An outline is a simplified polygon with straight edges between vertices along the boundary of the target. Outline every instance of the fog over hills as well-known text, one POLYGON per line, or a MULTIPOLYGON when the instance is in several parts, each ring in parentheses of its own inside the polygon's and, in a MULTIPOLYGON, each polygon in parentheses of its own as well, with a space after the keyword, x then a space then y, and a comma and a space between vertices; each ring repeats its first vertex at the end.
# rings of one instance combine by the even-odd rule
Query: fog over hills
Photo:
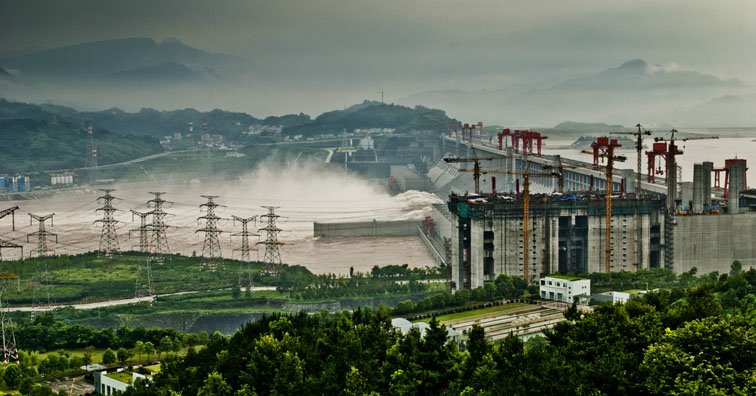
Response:
MULTIPOLYGON (((258 114, 268 112, 286 96, 293 113, 307 111, 307 104, 313 101, 312 93, 303 92, 316 82, 304 83, 301 95, 291 95, 291 85, 282 84, 280 94, 276 93, 276 81, 282 77, 276 71, 257 69, 255 62, 229 55, 213 53, 192 47, 174 38, 157 41, 150 38, 128 38, 91 42, 54 48, 0 59, 0 84, 7 99, 62 103, 83 110, 100 110, 114 106, 131 112, 144 108, 169 109, 192 107, 205 110, 220 108, 258 114)), ((753 88, 737 79, 727 79, 674 65, 656 65, 641 59, 633 59, 614 66, 549 82, 522 80, 503 88, 427 90, 400 98, 395 102, 412 107, 421 106, 445 109, 452 117, 466 120, 526 127, 545 127, 566 120, 633 124, 637 119, 649 124, 668 124, 703 127, 754 125, 750 110, 756 101, 753 88)), ((304 133, 320 124, 316 121, 300 128, 304 133)))

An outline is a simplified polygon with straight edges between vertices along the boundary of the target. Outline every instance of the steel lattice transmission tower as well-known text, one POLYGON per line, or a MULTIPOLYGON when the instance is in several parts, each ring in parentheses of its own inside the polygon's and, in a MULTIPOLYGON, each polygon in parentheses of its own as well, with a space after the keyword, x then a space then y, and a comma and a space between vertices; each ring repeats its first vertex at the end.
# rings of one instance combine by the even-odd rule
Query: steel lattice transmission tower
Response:
POLYGON ((276 272, 272 266, 282 264, 279 247, 283 242, 278 241, 278 233, 282 231, 281 229, 276 226, 276 221, 280 216, 275 214, 275 210, 279 207, 267 206, 261 206, 269 211, 267 212, 269 213, 259 216, 267 219, 267 227, 259 228, 258 231, 266 231, 266 239, 257 243, 260 244, 265 245, 265 251, 263 261, 264 262, 270 265, 265 271, 272 274, 276 272))
POLYGON ((249 243, 249 236, 255 236, 259 237, 259 234, 248 231, 248 223, 253 222, 253 228, 258 216, 254 216, 247 218, 243 218, 233 215, 232 217, 234 221, 234 226, 237 221, 242 224, 242 231, 239 233, 235 233, 231 236, 242 236, 242 243, 241 248, 232 250, 235 251, 240 251, 242 261, 250 261, 250 250, 256 250, 256 248, 250 248, 249 243))
POLYGON ((134 216, 140 217, 141 223, 140 228, 129 230, 129 237, 131 234, 131 232, 139 232, 140 241, 139 246, 139 251, 145 253, 149 252, 149 231, 151 230, 147 222, 147 217, 153 214, 150 212, 139 212, 135 210, 131 210, 132 216, 132 221, 134 221, 134 216))
POLYGON ((166 192, 148 192, 156 197, 146 203, 154 209, 151 212, 153 219, 151 226, 152 232, 152 239, 150 245, 156 255, 170 254, 166 231, 168 227, 165 223, 165 217, 167 214, 163 209, 163 205, 170 202, 163 200, 162 196, 166 192))
POLYGON ((86 159, 86 166, 89 170, 89 183, 94 184, 97 180, 98 167, 97 156, 98 147, 94 142, 94 138, 93 134, 94 132, 93 123, 90 119, 85 122, 85 129, 88 135, 88 143, 86 159))
POLYGON ((205 210, 207 215, 198 217, 198 220, 206 220, 205 228, 196 230, 195 232, 205 232, 205 238, 201 255, 207 259, 205 264, 212 268, 222 264, 221 250, 218 235, 223 232, 217 228, 217 223, 221 218, 215 214, 215 209, 220 206, 213 200, 219 196, 200 195, 209 201, 200 205, 200 210, 205 210))
MULTIPOLYGON (((23 260, 23 246, 19 244, 9 241, 2 239, 0 239, 0 260, 2 260, 2 248, 13 248, 21 250, 21 257, 23 260)), ((12 220, 12 230, 15 231, 15 211, 20 209, 17 205, 13 207, 0 211, 0 219, 1 219, 11 214, 12 220)))
POLYGON ((53 250, 48 248, 47 241, 48 236, 55 238, 55 244, 58 241, 57 234, 47 231, 45 227, 45 222, 49 219, 51 222, 51 226, 55 226, 53 219, 54 213, 52 214, 42 216, 29 213, 30 219, 30 225, 32 225, 32 220, 37 220, 39 223, 39 228, 37 232, 27 234, 27 242, 29 242, 29 237, 33 236, 37 236, 37 256, 44 256, 48 252, 53 250))
POLYGON ((99 250, 107 255, 110 255, 114 252, 120 249, 116 230, 116 226, 118 222, 114 217, 114 213, 118 210, 113 207, 112 203, 115 197, 110 194, 115 189, 99 189, 106 194, 97 198, 98 202, 103 202, 103 206, 95 211, 103 211, 103 218, 94 222, 101 222, 102 224, 101 239, 100 240, 99 250))

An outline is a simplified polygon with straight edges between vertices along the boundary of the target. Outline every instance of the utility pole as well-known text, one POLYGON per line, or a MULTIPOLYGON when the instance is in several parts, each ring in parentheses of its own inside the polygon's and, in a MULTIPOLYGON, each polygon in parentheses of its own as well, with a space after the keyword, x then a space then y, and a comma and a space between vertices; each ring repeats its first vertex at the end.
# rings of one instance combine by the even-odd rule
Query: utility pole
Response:
POLYGON ((261 241, 256 244, 265 245, 265 251, 263 261, 270 266, 265 270, 270 274, 276 274, 273 266, 282 264, 280 255, 279 246, 283 245, 283 242, 278 241, 278 233, 282 230, 276 226, 276 221, 280 216, 275 214, 275 210, 279 207, 267 206, 261 206, 269 211, 267 212, 269 213, 259 216, 267 219, 267 227, 259 228, 258 231, 265 231, 267 235, 265 241, 261 241))
POLYGON ((146 203, 154 209, 151 212, 153 216, 153 221, 151 225, 152 233, 151 248, 153 248, 156 255, 161 256, 170 253, 168 243, 166 231, 168 226, 165 223, 165 217, 167 214, 163 209, 163 205, 170 202, 163 200, 162 196, 166 192, 148 192, 156 197, 146 203))
POLYGON ((30 219, 30 225, 32 225, 32 220, 37 220, 39 223, 39 228, 37 232, 27 234, 27 242, 29 242, 29 236, 36 236, 38 241, 37 246, 37 256, 45 256, 52 249, 48 249, 47 240, 48 236, 55 238, 55 244, 58 241, 57 234, 47 231, 45 227, 45 222, 49 219, 51 222, 51 226, 55 226, 53 219, 54 213, 52 214, 42 216, 29 213, 30 219))
POLYGON ((205 266, 209 267, 212 269, 222 264, 222 255, 218 236, 222 231, 217 228, 217 222, 220 218, 215 213, 215 208, 222 206, 213 201, 219 196, 200 195, 208 200, 208 202, 200 205, 200 211, 204 208, 206 212, 205 216, 198 217, 198 220, 206 220, 205 228, 196 230, 195 232, 205 232, 205 238, 202 252, 202 256, 206 258, 205 266))
MULTIPOLYGON (((0 238, 0 260, 2 260, 2 248, 10 248, 21 249, 21 259, 23 259, 23 246, 0 238)), ((0 219, 1 219, 11 214, 12 220, 12 230, 15 231, 15 211, 20 209, 17 205, 13 207, 0 211, 0 219)))
POLYGON ((114 252, 119 250, 119 242, 117 237, 116 226, 118 222, 113 215, 117 210, 112 205, 112 201, 116 198, 109 193, 116 191, 113 189, 101 189, 99 190, 105 192, 105 195, 97 198, 98 202, 103 202, 103 207, 96 209, 96 211, 103 211, 103 218, 94 222, 101 222, 102 224, 101 239, 100 240, 99 250, 109 256, 114 252))
POLYGON ((129 237, 131 234, 131 232, 139 231, 140 240, 139 247, 139 251, 144 253, 149 252, 149 243, 148 232, 150 229, 147 223, 147 217, 153 214, 150 212, 139 212, 135 210, 131 210, 132 216, 132 221, 134 221, 134 216, 140 217, 141 223, 140 228, 129 230, 129 237))

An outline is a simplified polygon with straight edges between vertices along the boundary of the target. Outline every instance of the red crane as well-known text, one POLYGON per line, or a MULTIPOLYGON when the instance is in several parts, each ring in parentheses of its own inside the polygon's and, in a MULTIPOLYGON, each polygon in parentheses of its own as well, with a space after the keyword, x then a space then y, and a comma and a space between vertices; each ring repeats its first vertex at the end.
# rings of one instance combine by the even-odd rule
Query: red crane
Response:
POLYGON ((733 159, 726 159, 725 164, 723 168, 716 168, 712 169, 712 174, 713 172, 715 177, 714 184, 715 187, 719 188, 723 188, 724 192, 724 198, 728 197, 728 193, 730 170, 734 165, 740 163, 745 171, 748 169, 746 165, 747 163, 745 159, 740 159, 737 158, 733 159), (724 172, 725 176, 724 179, 724 186, 722 187, 720 173, 724 172))

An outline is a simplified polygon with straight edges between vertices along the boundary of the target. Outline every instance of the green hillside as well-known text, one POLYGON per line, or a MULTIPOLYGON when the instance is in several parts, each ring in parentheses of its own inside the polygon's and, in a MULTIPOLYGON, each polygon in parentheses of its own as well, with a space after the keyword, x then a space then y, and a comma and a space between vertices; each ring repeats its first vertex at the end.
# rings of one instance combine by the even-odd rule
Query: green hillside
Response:
MULTIPOLYGON (((85 167, 84 157, 88 143, 88 136, 83 127, 83 120, 79 113, 60 115, 44 110, 41 106, 0 100, 0 148, 0 163, 2 167, 1 172, 6 173, 76 168, 85 167)), ((95 125, 95 137, 98 148, 98 163, 102 165, 120 162, 164 151, 158 141, 152 137, 117 134, 95 125)))

